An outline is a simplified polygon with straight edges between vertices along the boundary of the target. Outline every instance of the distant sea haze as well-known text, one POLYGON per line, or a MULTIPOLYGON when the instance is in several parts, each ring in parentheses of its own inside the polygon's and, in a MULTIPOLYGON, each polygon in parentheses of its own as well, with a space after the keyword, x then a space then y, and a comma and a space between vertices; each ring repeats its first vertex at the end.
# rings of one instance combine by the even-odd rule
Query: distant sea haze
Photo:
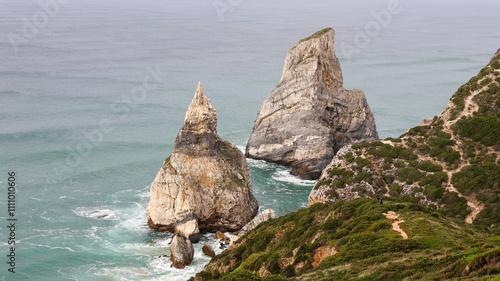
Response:
MULTIPOLYGON (((168 243, 172 234, 152 231, 147 225, 145 209, 149 200, 149 187, 165 159, 169 155, 199 80, 203 83, 205 93, 218 111, 218 134, 243 150, 262 102, 280 80, 287 51, 300 40, 325 27, 333 27, 336 32, 336 51, 341 64, 345 88, 362 88, 374 114, 380 138, 397 137, 426 118, 431 117, 442 111, 457 88, 478 73, 500 46, 499 1, 355 1, 227 1, 177 1, 59 0, 27 1, 5 0, 0 3, 0 143, 2 174, 0 181, 4 187, 8 184, 8 172, 14 171, 16 176, 16 273, 7 272, 7 266, 1 267, 0 280, 186 280, 202 269, 209 259, 200 252, 203 244, 209 241, 219 251, 212 233, 207 235, 195 246, 196 254, 192 265, 183 270, 172 269, 170 259, 161 256, 169 254, 168 243)), ((273 208, 280 216, 307 206, 307 197, 315 182, 301 180, 289 175, 289 168, 248 159, 255 195, 262 209, 273 208)), ((7 229, 1 229, 0 236, 1 261, 5 266, 9 250, 7 229)), ((0 206, 8 206, 8 195, 6 191, 0 198, 0 206)), ((6 207, 0 217, 6 223, 8 215, 6 207)))

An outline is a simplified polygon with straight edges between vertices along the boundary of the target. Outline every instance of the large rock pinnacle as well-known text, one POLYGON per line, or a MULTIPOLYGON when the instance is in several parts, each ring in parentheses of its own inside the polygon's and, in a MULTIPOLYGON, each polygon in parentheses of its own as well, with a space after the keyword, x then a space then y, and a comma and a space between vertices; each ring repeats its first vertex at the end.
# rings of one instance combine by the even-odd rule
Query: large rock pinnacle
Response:
POLYGON ((334 36, 335 32, 331 27, 320 31, 302 40, 288 52, 281 80, 264 102, 255 120, 254 127, 246 148, 246 156, 251 158, 269 161, 292 167, 292 174, 297 175, 305 179, 316 179, 330 162, 337 151, 343 146, 347 144, 364 142, 378 139, 374 117, 366 100, 364 93, 359 89, 347 90, 343 88, 343 79, 339 61, 335 54, 334 36))
POLYGON ((204 94, 200 83, 193 99, 187 111, 184 123, 176 138, 172 154, 166 159, 151 186, 150 201, 146 211, 149 225, 154 228, 179 233, 187 237, 194 242, 198 241, 199 232, 220 230, 225 231, 237 231, 255 216, 258 210, 258 203, 253 194, 249 171, 245 158, 239 149, 229 142, 221 139, 217 134, 217 119, 216 112, 210 101, 204 94))

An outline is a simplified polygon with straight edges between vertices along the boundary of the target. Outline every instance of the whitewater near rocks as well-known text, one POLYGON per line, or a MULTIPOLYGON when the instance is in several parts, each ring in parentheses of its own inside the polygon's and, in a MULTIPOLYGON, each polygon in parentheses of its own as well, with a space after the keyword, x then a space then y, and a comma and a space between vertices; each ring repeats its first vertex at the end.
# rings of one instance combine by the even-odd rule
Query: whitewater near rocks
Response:
POLYGON ((149 225, 154 228, 174 232, 179 232, 194 242, 199 241, 199 232, 232 231, 239 230, 257 214, 258 208, 258 203, 253 194, 249 171, 246 160, 242 152, 230 142, 222 140, 217 133, 217 117, 216 112, 210 101, 204 94, 200 83, 187 112, 183 127, 177 136, 172 154, 166 159, 151 186, 150 201, 146 211, 149 225))

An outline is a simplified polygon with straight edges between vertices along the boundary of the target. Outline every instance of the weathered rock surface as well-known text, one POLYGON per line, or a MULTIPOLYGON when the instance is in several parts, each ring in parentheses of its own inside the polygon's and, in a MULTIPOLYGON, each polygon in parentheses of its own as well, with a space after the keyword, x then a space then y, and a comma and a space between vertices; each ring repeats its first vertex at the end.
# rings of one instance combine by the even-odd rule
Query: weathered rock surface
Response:
POLYGON ((188 265, 192 262, 194 255, 194 248, 190 240, 184 236, 176 233, 173 237, 169 247, 171 251, 171 259, 172 263, 171 267, 175 267, 176 268, 181 269, 188 265))
POLYGON ((202 252, 206 255, 212 257, 214 257, 216 255, 215 252, 209 243, 207 242, 202 248, 202 252))
POLYGON ((261 213, 256 216, 248 223, 241 229, 240 234, 244 233, 253 229, 258 225, 263 222, 268 220, 271 219, 277 218, 277 216, 274 210, 270 209, 266 209, 261 213))
POLYGON ((227 238, 225 234, 219 231, 218 230, 215 234, 216 239, 225 239, 227 238))
POLYGON ((261 213, 257 215, 249 222, 235 235, 230 238, 229 238, 225 236, 223 240, 227 243, 230 244, 229 249, 230 249, 235 246, 234 245, 233 243, 243 236, 246 233, 250 231, 256 227, 261 223, 266 221, 270 219, 273 219, 278 217, 273 209, 266 209, 261 213))
POLYGON ((292 174, 297 175, 304 179, 315 179, 319 177, 322 171, 330 162, 337 151, 346 144, 358 143, 379 139, 374 118, 363 92, 359 89, 347 90, 343 87, 343 78, 339 62, 335 54, 334 38, 335 34, 334 29, 326 28, 301 41, 288 52, 281 80, 264 102, 255 120, 253 131, 247 144, 246 151, 247 157, 276 163, 292 167, 292 174))
POLYGON ((166 159, 151 186, 150 201, 146 211, 149 225, 156 229, 177 232, 189 238, 194 242, 199 241, 199 232, 232 231, 239 230, 255 216, 258 210, 258 203, 253 194, 249 171, 245 157, 237 147, 219 137, 216 130, 217 124, 216 112, 210 101, 204 94, 200 83, 193 99, 186 114, 184 124, 177 136, 172 154, 166 159))
POLYGON ((311 264, 313 268, 317 266, 326 258, 336 254, 338 252, 336 248, 327 244, 328 245, 322 245, 315 249, 313 255, 313 260, 312 264, 311 264))
MULTIPOLYGON (((338 168, 347 169, 349 168, 344 158, 347 153, 353 154, 353 149, 349 146, 343 146, 337 153, 330 163, 324 170, 316 186, 311 191, 308 197, 309 207, 317 203, 321 203, 340 200, 345 201, 351 201, 358 198, 364 197, 372 197, 375 193, 374 188, 365 181, 349 185, 345 188, 332 190, 322 182, 330 180, 330 182, 338 178, 337 177, 333 178, 329 174, 332 168, 338 168), (360 189, 364 192, 359 192, 360 189)), ((367 166, 363 172, 368 172, 367 166)))
POLYGON ((499 60, 500 56, 500 47, 495 54, 494 54, 489 63, 490 66, 492 64, 499 60))

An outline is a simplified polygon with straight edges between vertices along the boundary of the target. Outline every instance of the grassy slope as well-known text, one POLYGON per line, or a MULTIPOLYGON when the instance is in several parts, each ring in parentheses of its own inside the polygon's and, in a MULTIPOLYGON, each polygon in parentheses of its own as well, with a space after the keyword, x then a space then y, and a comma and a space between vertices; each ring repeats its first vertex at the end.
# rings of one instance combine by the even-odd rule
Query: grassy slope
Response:
POLYGON ((445 111, 422 125, 412 128, 399 138, 389 138, 383 141, 353 145, 350 151, 337 157, 341 164, 330 168, 325 177, 321 177, 314 189, 323 191, 329 201, 344 200, 346 192, 353 197, 379 197, 386 196, 397 197, 408 202, 427 204, 445 216, 469 220, 474 217, 474 224, 498 228, 500 222, 500 55, 493 62, 481 70, 479 74, 458 89, 451 99, 445 111))
POLYGON ((459 220, 450 219, 421 205, 410 203, 403 203, 393 199, 381 205, 374 199, 358 199, 350 202, 340 201, 326 204, 318 203, 310 207, 264 223, 240 239, 231 250, 226 251, 212 259, 211 263, 196 277, 209 280, 366 280, 438 279, 460 278, 464 280, 480 276, 500 274, 500 236, 492 236, 482 228, 467 224, 459 220), (383 214, 390 210, 395 211, 405 222, 400 226, 408 235, 410 239, 404 240, 391 226, 392 220, 386 218, 383 214), (313 267, 316 248, 329 247, 336 249, 338 253, 326 258, 317 266, 313 267), (258 271, 273 275, 263 278, 258 275, 258 271))

